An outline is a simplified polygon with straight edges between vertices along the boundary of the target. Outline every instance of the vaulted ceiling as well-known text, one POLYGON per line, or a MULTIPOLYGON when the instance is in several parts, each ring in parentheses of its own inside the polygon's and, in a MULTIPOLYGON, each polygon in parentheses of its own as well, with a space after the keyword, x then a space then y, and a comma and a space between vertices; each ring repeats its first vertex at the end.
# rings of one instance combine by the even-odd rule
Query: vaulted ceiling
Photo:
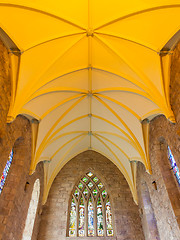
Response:
POLYGON ((53 0, 49 1, 41 0, 32 1, 18 0, 0 1, 0 33, 9 49, 11 60, 12 78, 12 95, 11 104, 8 116, 8 121, 13 121, 18 114, 22 114, 32 120, 33 150, 31 168, 32 174, 38 162, 44 161, 45 173, 45 184, 44 201, 46 200, 50 187, 55 177, 60 170, 71 158, 88 149, 94 150, 109 158, 121 171, 129 184, 135 201, 137 201, 136 190, 136 161, 141 161, 145 166, 147 171, 151 172, 148 154, 148 121, 161 113, 174 122, 174 117, 170 107, 169 98, 169 76, 171 52, 179 36, 180 23, 179 19, 180 13, 180 0, 166 0, 147 1, 141 0, 128 0, 124 1, 116 0, 91 0, 65 1, 53 0))

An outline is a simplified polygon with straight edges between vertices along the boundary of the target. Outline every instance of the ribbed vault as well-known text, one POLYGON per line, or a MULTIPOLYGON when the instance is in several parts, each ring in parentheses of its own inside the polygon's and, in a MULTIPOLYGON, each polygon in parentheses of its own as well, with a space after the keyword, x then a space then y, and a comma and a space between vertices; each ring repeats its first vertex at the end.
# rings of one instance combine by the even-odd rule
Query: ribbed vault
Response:
POLYGON ((20 113, 32 120, 33 140, 33 154, 31 168, 32 174, 38 162, 44 161, 45 173, 45 184, 44 201, 46 200, 50 187, 55 177, 62 167, 75 155, 89 149, 94 150, 106 156, 121 170, 129 184, 135 201, 137 201, 136 190, 136 161, 141 161, 145 166, 148 172, 151 172, 148 154, 148 121, 160 114, 165 115, 169 120, 174 121, 174 117, 170 107, 169 98, 169 79, 170 53, 178 39, 180 8, 179 0, 136 1, 130 0, 124 1, 114 0, 110 1, 104 0, 94 1, 96 0, 63 1, 53 0, 49 1, 39 0, 35 1, 15 0, 0 1, 0 24, 2 37, 10 50, 12 73, 12 94, 11 105, 8 116, 8 121, 12 121, 20 113))

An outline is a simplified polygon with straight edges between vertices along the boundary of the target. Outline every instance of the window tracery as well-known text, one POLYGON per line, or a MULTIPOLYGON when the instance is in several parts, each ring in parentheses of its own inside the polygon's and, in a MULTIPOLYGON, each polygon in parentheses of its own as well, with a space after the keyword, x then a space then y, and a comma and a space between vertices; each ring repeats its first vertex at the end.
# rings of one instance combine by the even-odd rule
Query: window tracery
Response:
POLYGON ((94 236, 103 237, 110 237, 114 235, 113 229, 112 216, 112 211, 109 196, 103 184, 92 172, 88 172, 78 183, 73 189, 73 193, 71 199, 69 216, 68 233, 68 237, 90 237, 94 236))

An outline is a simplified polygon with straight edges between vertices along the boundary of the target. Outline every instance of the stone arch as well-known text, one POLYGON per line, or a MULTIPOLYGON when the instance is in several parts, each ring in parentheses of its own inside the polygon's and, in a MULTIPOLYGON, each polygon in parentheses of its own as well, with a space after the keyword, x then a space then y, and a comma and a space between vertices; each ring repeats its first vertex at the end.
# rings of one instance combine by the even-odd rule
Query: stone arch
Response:
POLYGON ((27 142, 29 137, 27 133, 27 137, 24 138, 23 136, 19 137, 15 140, 14 144, 10 143, 9 142, 9 146, 6 146, 5 151, 3 155, 3 165, 5 166, 7 159, 5 159, 13 148, 13 158, 4 187, 1 194, 0 203, 0 211, 3 218, 10 222, 8 226, 4 225, 5 232, 2 231, 2 239, 10 239, 12 235, 16 236, 16 239, 20 238, 23 227, 23 218, 24 212, 19 210, 26 207, 22 205, 24 194, 24 185, 26 181, 27 174, 29 169, 28 169, 30 162, 31 151, 30 147, 27 142))
POLYGON ((100 179, 98 175, 91 171, 86 171, 80 178, 78 182, 74 186, 73 190, 70 196, 69 205, 68 217, 67 222, 67 236, 71 237, 72 236, 81 236, 78 224, 80 220, 79 213, 80 210, 81 198, 83 202, 84 216, 83 220, 84 220, 83 236, 96 236, 94 237, 102 236, 107 237, 115 235, 113 228, 114 224, 112 210, 111 200, 110 195, 105 186, 104 182, 100 179), (89 211, 88 206, 91 200, 93 212, 92 215, 92 222, 89 228, 89 211), (110 208, 110 214, 109 229, 106 222, 108 222, 106 214, 107 214, 107 203, 110 208), (101 215, 100 222, 98 220, 98 205, 100 206, 99 209, 101 215), (76 214, 76 219, 73 218, 72 215, 75 216, 76 214), (70 221, 73 225, 70 226, 70 221))
MULTIPOLYGON (((38 239, 44 240, 49 239, 57 239, 66 240, 70 238, 67 235, 67 222, 69 211, 69 199, 72 193, 74 186, 78 181, 86 172, 91 171, 101 180, 110 196, 111 205, 114 210, 112 213, 114 216, 114 225, 115 237, 111 237, 111 239, 119 239, 144 240, 137 204, 135 204, 128 184, 121 172, 111 161, 102 155, 94 151, 89 150, 78 155, 69 161, 61 170, 57 175, 51 187, 47 201, 43 208, 42 217, 38 239), (52 223, 56 222, 56 224, 52 223)), ((91 239, 88 237, 83 237, 83 240, 91 239)), ((93 239, 98 239, 97 237, 93 237, 93 239)), ((76 237, 72 238, 76 240, 76 237)))

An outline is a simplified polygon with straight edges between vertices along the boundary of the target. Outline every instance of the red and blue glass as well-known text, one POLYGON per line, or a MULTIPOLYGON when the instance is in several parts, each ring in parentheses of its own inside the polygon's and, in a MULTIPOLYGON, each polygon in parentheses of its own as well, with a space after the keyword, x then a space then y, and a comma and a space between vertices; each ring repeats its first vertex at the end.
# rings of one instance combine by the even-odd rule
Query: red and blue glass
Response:
POLYGON ((9 158, 3 171, 3 173, 0 180, 0 195, 2 191, 7 177, 9 171, 13 158, 13 150, 11 150, 9 157, 9 158))
POLYGON ((111 206, 109 198, 104 186, 101 182, 92 172, 88 172, 78 183, 75 187, 72 195, 70 212, 69 217, 69 232, 68 236, 71 237, 96 237, 94 236, 100 237, 104 237, 105 235, 108 237, 112 237, 114 234, 113 230, 111 206))
POLYGON ((97 232, 98 236, 102 236, 104 235, 103 226, 103 208, 100 197, 98 198, 97 207, 97 232))
POLYGON ((176 162, 168 145, 168 156, 172 169, 175 176, 179 185, 180 185, 180 174, 178 166, 177 168, 176 162))
POLYGON ((70 217, 69 232, 69 236, 74 237, 75 237, 76 233, 75 230, 76 232, 76 204, 73 198, 72 199, 71 204, 70 217))
POLYGON ((82 196, 80 200, 79 211, 79 236, 85 236, 85 207, 83 198, 82 196))
POLYGON ((93 204, 91 196, 89 199, 88 208, 88 236, 94 236, 94 209, 93 204))

